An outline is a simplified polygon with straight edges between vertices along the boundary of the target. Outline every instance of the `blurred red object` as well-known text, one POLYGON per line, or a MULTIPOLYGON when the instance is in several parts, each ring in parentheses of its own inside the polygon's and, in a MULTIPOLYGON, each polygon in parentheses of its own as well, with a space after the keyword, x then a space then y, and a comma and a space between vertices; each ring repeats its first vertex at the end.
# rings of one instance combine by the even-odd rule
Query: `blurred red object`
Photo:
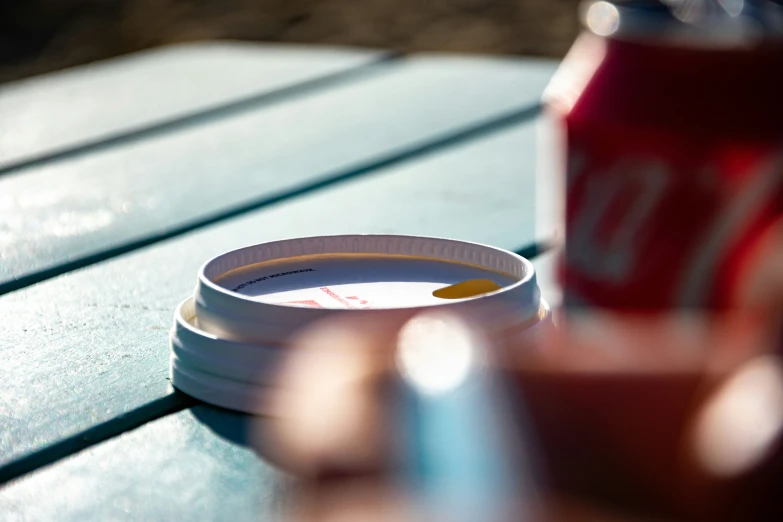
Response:
POLYGON ((586 3, 583 31, 545 92, 546 116, 559 138, 559 146, 552 149, 564 184, 547 208, 560 208, 565 224, 563 287, 565 305, 628 310, 666 310, 685 307, 724 309, 749 303, 750 289, 766 282, 767 272, 779 266, 783 244, 783 99, 783 76, 775 73, 783 62, 783 26, 770 24, 764 16, 783 12, 783 7, 772 2, 633 2, 622 1, 586 3))
POLYGON ((678 520, 777 520, 783 506, 783 499, 769 493, 781 485, 781 435, 783 431, 783 364, 775 352, 776 337, 757 314, 679 312, 662 315, 609 313, 567 313, 555 340, 550 340, 544 352, 519 354, 505 362, 530 412, 545 457, 551 488, 603 504, 678 520))

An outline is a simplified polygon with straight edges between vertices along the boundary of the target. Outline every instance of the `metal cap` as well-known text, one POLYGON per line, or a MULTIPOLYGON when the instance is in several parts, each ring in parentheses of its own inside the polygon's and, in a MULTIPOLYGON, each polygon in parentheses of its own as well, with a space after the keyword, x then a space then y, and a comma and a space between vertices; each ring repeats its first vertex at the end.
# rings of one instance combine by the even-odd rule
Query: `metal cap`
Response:
POLYGON ((600 36, 622 39, 648 40, 685 45, 700 46, 739 47, 753 45, 768 39, 776 39, 783 35, 783 5, 780 0, 624 0, 606 1, 583 1, 580 10, 580 17, 583 24, 588 30, 600 36))

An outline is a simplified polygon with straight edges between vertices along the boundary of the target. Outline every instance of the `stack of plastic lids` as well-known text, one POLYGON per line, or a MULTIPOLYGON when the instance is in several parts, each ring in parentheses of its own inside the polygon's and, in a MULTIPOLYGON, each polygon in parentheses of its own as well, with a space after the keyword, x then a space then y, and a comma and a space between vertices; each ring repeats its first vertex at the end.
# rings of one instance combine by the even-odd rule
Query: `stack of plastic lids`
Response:
POLYGON ((177 389, 211 404, 254 414, 269 413, 269 398, 292 335, 313 322, 348 314, 408 316, 433 307, 442 307, 477 318, 485 329, 513 340, 552 323, 549 308, 541 297, 532 263, 514 253, 484 245, 448 239, 392 235, 345 235, 301 238, 264 243, 224 253, 205 263, 200 270, 194 294, 177 307, 171 337, 171 382, 177 389))

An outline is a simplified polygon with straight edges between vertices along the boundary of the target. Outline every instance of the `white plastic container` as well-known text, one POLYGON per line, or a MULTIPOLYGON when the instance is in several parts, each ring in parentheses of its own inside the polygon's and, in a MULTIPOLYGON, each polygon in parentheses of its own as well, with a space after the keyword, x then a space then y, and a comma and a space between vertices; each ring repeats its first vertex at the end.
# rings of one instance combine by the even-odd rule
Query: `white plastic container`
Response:
POLYGON ((552 315, 546 302, 541 298, 532 263, 514 253, 484 245, 446 239, 390 235, 351 235, 302 238, 255 245, 223 254, 205 263, 199 273, 194 296, 182 302, 176 311, 171 336, 171 381, 176 388, 205 402, 253 414, 270 414, 268 396, 279 391, 276 380, 292 335, 314 321, 346 314, 376 315, 401 324, 412 315, 432 307, 442 307, 471 316, 503 347, 535 346, 538 333, 552 325, 552 315))
POLYGON ((195 324, 195 311, 192 298, 188 298, 177 307, 170 339, 172 355, 177 357, 181 365, 204 373, 245 383, 268 386, 274 385, 283 353, 281 347, 268 347, 245 343, 229 339, 223 339, 199 329, 195 324))
POLYGON ((225 379, 198 371, 183 365, 173 354, 171 358, 170 375, 172 384, 181 391, 187 394, 210 404, 251 414, 264 415, 275 414, 270 409, 270 394, 274 392, 274 388, 257 386, 225 379))

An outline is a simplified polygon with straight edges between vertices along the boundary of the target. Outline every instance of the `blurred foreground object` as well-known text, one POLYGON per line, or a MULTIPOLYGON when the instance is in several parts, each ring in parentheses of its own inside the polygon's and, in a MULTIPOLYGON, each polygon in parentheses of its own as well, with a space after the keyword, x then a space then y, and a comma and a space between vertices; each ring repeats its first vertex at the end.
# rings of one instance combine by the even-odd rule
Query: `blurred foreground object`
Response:
POLYGON ((591 313, 566 316, 560 331, 550 331, 542 350, 499 348, 488 343, 477 324, 443 312, 426 312, 401 327, 354 319, 326 322, 308 331, 296 341, 276 399, 278 411, 288 412, 284 419, 269 421, 260 435, 261 445, 274 461, 303 479, 291 513, 292 520, 466 520, 604 521, 691 520, 702 521, 779 520, 783 499, 774 492, 780 481, 783 416, 783 366, 778 355, 769 353, 772 340, 754 316, 685 314, 658 317, 591 313))
POLYGON ((783 427, 783 403, 779 402, 783 384, 779 355, 774 353, 777 339, 756 313, 679 312, 666 314, 591 313, 567 312, 557 337, 540 356, 521 354, 506 363, 528 406, 545 457, 552 488, 631 512, 654 514, 665 519, 709 521, 732 520, 778 520, 783 500, 771 492, 781 485, 781 431, 783 427))
POLYGON ((552 148, 561 190, 551 195, 557 221, 564 222, 565 240, 563 281, 565 306, 636 310, 664 310, 683 307, 721 309, 754 304, 748 289, 763 283, 780 264, 783 234, 771 235, 783 216, 783 74, 783 6, 770 0, 668 0, 664 2, 643 1, 585 2, 582 17, 585 28, 545 92, 546 118, 558 146, 552 148))

